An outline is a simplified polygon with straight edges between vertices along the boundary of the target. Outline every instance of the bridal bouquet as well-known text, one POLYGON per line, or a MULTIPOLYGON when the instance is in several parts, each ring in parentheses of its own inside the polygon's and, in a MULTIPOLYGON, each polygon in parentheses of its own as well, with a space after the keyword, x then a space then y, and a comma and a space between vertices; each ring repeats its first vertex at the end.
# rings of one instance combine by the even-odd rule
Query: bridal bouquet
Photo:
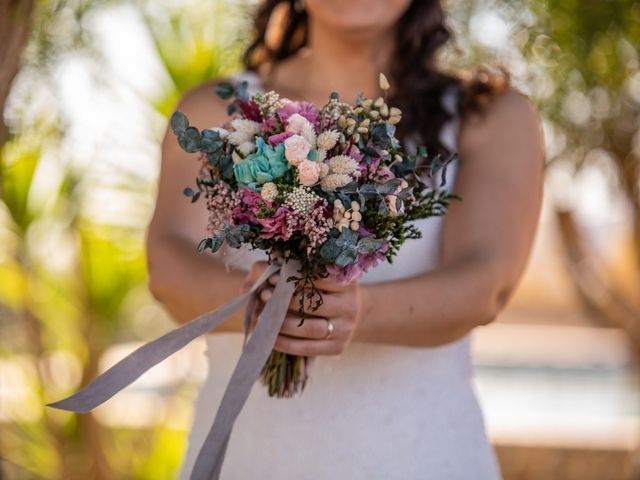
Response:
POLYGON ((196 480, 218 480, 233 426, 257 379, 261 378, 271 396, 288 397, 303 389, 308 376, 307 359, 272 350, 293 295, 299 292, 301 321, 322 304, 322 293, 316 286, 317 280, 331 276, 344 284, 355 280, 380 261, 391 261, 405 240, 419 238, 421 231, 410 223, 415 220, 444 214, 454 195, 438 187, 434 174, 439 171, 444 186, 447 160, 429 157, 422 146, 412 155, 404 150, 395 136, 395 126, 401 119, 401 111, 386 104, 387 81, 381 74, 380 85, 386 96, 375 99, 358 98, 355 105, 343 104, 335 93, 321 109, 306 102, 290 101, 271 91, 248 96, 247 82, 218 84, 216 92, 229 101, 230 121, 221 127, 198 131, 180 111, 171 116, 171 127, 184 151, 200 154, 201 169, 193 187, 183 191, 193 202, 203 195, 209 211, 209 236, 200 242, 197 249, 216 251, 225 243, 232 248, 258 248, 267 252, 270 265, 247 292, 138 348, 75 394, 48 406, 85 414, 109 399, 157 364, 230 317, 248 302, 245 314, 245 344, 189 478, 196 480), (281 276, 249 337, 250 315, 260 286, 276 271, 281 276))
MULTIPOLYGON (((356 280, 371 267, 384 260, 391 262, 405 240, 419 238, 421 232, 410 222, 444 213, 453 195, 424 182, 417 171, 425 168, 429 178, 447 163, 438 158, 428 159, 426 149, 420 148, 410 156, 395 137, 395 126, 401 119, 401 110, 387 105, 386 98, 371 99, 359 97, 354 105, 344 104, 334 92, 321 108, 309 103, 289 100, 272 91, 248 96, 246 82, 236 84, 222 83, 215 88, 219 96, 230 101, 228 109, 230 120, 221 127, 198 131, 180 111, 172 114, 171 125, 181 147, 189 153, 199 152, 201 166, 195 189, 186 188, 184 192, 193 202, 204 196, 209 213, 208 237, 200 242, 198 249, 216 251, 225 243, 232 248, 248 247, 265 250, 270 259, 296 260, 301 264, 298 273, 290 278, 300 296, 300 320, 322 304, 322 292, 315 287, 315 280, 331 276, 343 284, 356 280)), ((308 376, 307 358, 272 351, 261 373, 261 378, 271 396, 289 396, 303 389, 308 376)), ((385 94, 390 85, 382 74, 380 85, 385 94)))

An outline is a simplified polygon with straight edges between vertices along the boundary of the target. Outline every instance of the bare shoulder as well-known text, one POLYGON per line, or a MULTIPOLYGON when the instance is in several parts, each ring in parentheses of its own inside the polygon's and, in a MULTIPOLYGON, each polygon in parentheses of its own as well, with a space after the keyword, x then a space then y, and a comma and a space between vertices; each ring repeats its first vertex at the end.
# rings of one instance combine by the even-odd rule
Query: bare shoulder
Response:
POLYGON ((229 119, 228 118, 226 107, 228 102, 220 98, 215 91, 215 85, 229 80, 227 79, 209 81, 196 86, 185 92, 176 106, 176 110, 185 114, 190 119, 190 124, 201 130, 205 128, 211 128, 220 125, 229 119))
POLYGON ((467 113, 463 118, 460 131, 459 146, 462 155, 469 154, 489 148, 494 149, 500 145, 507 147, 533 148, 534 152, 542 152, 543 139, 540 119, 536 108, 526 95, 513 88, 508 88, 504 92, 494 95, 481 111, 467 113))

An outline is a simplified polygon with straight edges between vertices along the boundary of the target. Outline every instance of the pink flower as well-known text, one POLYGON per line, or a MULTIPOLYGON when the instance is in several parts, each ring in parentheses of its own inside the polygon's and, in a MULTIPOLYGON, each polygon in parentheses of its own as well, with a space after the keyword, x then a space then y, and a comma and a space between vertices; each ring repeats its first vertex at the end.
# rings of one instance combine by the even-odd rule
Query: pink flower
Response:
POLYGON ((282 206, 277 209, 275 214, 269 217, 256 220, 263 226, 260 236, 262 238, 280 240, 288 240, 291 236, 292 233, 288 219, 290 212, 288 208, 282 206))
POLYGON ((244 117, 250 120, 256 121, 258 122, 262 121, 262 118, 258 104, 252 99, 247 102, 241 100, 237 100, 237 103, 244 117))
POLYGON ((268 138, 268 143, 273 146, 280 144, 290 137, 293 136, 293 132, 285 132, 287 131, 271 136, 268 138))
POLYGON ((261 205, 263 205, 267 208, 271 208, 272 204, 261 197, 261 193, 246 187, 240 187, 238 193, 240 200, 239 205, 234 208, 232 218, 236 224, 251 223, 255 224, 259 222, 256 215, 261 205))
MULTIPOLYGON (((276 109, 276 112, 281 120, 282 124, 286 125, 288 120, 292 115, 297 113, 305 118, 315 126, 319 119, 319 111, 317 107, 311 103, 307 102, 300 102, 283 99, 284 103, 283 107, 276 109)), ((272 117, 265 120, 263 125, 266 131, 271 131, 278 128, 279 124, 275 117, 272 117)))
POLYGON ((285 156, 290 164, 297 165, 307 159, 311 146, 308 141, 299 135, 294 135, 284 140, 285 152, 285 156))
POLYGON ((385 242, 380 249, 374 252, 364 253, 358 254, 357 261, 356 263, 345 267, 339 267, 335 265, 329 265, 326 267, 329 274, 335 278, 342 286, 346 285, 355 280, 357 280, 363 276, 369 269, 375 266, 381 261, 385 259, 384 253, 387 251, 389 245, 385 242))
POLYGON ((301 184, 305 186, 310 186, 314 184, 318 181, 319 177, 320 170, 320 166, 317 162, 309 160, 304 160, 298 164, 298 173, 300 185, 301 184))
POLYGON ((297 113, 299 114, 313 124, 317 123, 319 116, 319 110, 314 104, 302 101, 302 102, 286 100, 284 106, 276 110, 282 122, 286 124, 290 116, 297 113))

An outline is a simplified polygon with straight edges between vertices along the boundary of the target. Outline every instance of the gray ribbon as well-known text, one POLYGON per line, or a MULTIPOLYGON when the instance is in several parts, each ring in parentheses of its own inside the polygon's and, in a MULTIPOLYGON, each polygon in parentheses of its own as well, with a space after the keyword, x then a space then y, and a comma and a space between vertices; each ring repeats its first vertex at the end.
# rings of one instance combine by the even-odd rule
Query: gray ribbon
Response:
POLYGON ((142 346, 123 359, 78 392, 60 401, 47 404, 51 407, 79 413, 86 413, 103 403, 138 378, 149 369, 179 350, 197 337, 206 333, 235 313, 249 300, 249 306, 244 317, 245 339, 243 350, 226 389, 212 426, 196 460, 191 476, 191 480, 218 480, 233 426, 274 345, 295 289, 295 282, 287 282, 287 278, 295 274, 301 266, 298 261, 289 261, 283 265, 271 264, 247 292, 235 298, 213 311, 204 314, 160 337, 142 346), (248 337, 248 321, 250 317, 250 309, 254 304, 257 290, 270 276, 280 270, 280 277, 272 295, 263 309, 253 333, 248 337))

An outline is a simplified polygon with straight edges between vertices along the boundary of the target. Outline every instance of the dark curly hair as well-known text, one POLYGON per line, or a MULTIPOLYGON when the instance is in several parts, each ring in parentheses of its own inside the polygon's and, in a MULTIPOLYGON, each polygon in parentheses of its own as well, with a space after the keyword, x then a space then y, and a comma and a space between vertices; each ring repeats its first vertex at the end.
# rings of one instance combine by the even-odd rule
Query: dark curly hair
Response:
MULTIPOLYGON (((441 99, 444 93, 451 88, 458 90, 458 110, 460 114, 473 110, 479 110, 491 96, 505 89, 509 82, 508 74, 503 70, 496 71, 483 68, 462 77, 440 71, 435 64, 436 51, 450 40, 451 34, 446 26, 444 14, 440 0, 414 0, 395 25, 395 44, 388 76, 392 86, 389 103, 403 110, 403 120, 398 126, 400 139, 415 134, 431 153, 449 154, 445 146, 440 143, 439 134, 442 125, 453 115, 443 107, 441 99)), ((255 71, 266 65, 271 65, 289 58, 308 43, 308 17, 305 10, 296 8, 296 0, 264 0, 258 8, 254 18, 255 34, 243 57, 246 68, 255 71), (273 46, 267 37, 270 25, 273 20, 281 22, 278 38, 273 46)))

